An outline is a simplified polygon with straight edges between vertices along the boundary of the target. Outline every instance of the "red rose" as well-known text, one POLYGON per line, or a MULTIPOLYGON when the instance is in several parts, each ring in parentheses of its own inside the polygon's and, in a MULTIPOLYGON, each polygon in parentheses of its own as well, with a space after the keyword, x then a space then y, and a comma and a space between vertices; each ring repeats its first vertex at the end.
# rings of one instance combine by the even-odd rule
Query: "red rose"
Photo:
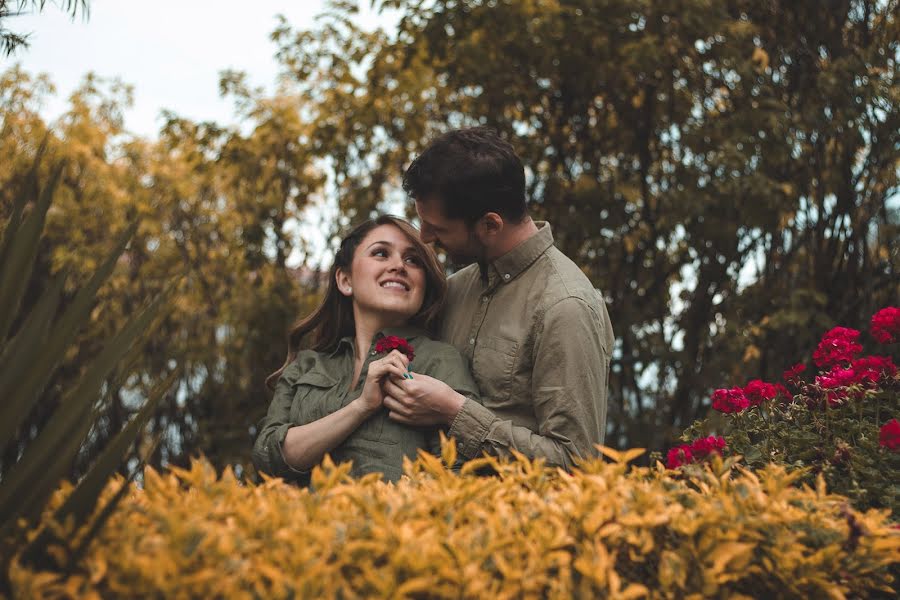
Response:
POLYGON ((879 343, 886 344, 893 343, 900 339, 900 308, 896 307, 887 307, 880 310, 873 315, 870 325, 870 331, 872 335, 879 343))
POLYGON ((900 449, 900 423, 895 417, 880 428, 879 444, 893 451, 900 449))
POLYGON ((750 403, 745 394, 744 390, 740 387, 736 387, 731 389, 719 389, 714 391, 712 398, 712 408, 724 413, 737 413, 742 411, 749 407, 750 403))
POLYGON ((381 338, 376 342, 375 349, 376 353, 388 353, 394 350, 397 350, 406 355, 409 361, 412 362, 414 358, 414 351, 413 347, 406 339, 395 336, 386 336, 381 338))
POLYGON ((766 401, 774 399, 778 394, 778 390, 775 385, 758 380, 751 380, 743 389, 744 394, 748 401, 750 406, 759 405, 766 401))
POLYGON ((857 330, 841 327, 835 327, 824 335, 813 355, 814 363, 821 368, 829 368, 840 363, 849 363, 858 354, 862 351, 862 346, 856 341, 861 333, 857 330))

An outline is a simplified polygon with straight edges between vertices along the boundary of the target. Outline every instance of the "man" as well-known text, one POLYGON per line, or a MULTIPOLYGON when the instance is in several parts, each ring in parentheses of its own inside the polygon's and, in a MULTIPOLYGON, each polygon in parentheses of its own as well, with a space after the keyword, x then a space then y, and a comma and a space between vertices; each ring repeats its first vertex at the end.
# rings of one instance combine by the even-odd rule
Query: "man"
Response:
POLYGON ((554 247, 550 224, 533 222, 526 210, 524 167, 512 147, 489 128, 454 130, 439 137, 414 161, 404 175, 403 188, 415 201, 423 241, 441 246, 453 262, 470 265, 451 277, 441 338, 455 345, 468 359, 481 393, 481 403, 460 395, 441 382, 417 373, 413 379, 385 383, 385 404, 394 420, 413 425, 447 424, 462 456, 469 459, 488 453, 508 457, 512 450, 570 470, 576 458, 596 455, 595 445, 603 442, 606 422, 608 373, 614 337, 603 297, 574 263, 554 247))

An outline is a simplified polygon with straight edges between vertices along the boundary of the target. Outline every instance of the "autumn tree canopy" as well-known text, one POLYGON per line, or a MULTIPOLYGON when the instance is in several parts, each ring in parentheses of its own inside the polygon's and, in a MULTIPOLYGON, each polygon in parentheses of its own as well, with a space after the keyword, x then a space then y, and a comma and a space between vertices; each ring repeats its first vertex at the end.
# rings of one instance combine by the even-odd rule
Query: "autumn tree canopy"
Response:
MULTIPOLYGON (((61 122, 50 125, 39 116, 37 105, 52 83, 12 67, 0 75, 0 206, 4 216, 41 143, 68 162, 61 192, 52 210, 33 294, 60 268, 84 274, 131 215, 143 217, 138 235, 102 296, 91 328, 55 385, 61 390, 112 327, 178 272, 188 273, 173 314, 153 341, 131 359, 131 376, 110 387, 122 421, 134 411, 134 399, 160 378, 173 361, 184 368, 184 380, 152 423, 164 435, 150 462, 186 463, 188 455, 202 451, 217 464, 246 465, 254 425, 269 401, 262 380, 284 361, 286 328, 315 301, 315 276, 299 281, 287 265, 309 255, 293 224, 311 204, 331 201, 340 209, 332 233, 380 208, 397 205, 402 170, 434 135, 449 128, 475 124, 492 125, 511 141, 527 165, 529 206, 535 217, 550 220, 558 244, 605 294, 617 339, 611 378, 609 440, 614 445, 660 448, 709 408, 709 390, 758 378, 775 380, 834 323, 858 326, 879 307, 898 303, 898 174, 900 163, 900 25, 897 1, 812 2, 560 0, 448 1, 385 0, 375 3, 400 15, 396 31, 366 30, 354 20, 355 2, 336 2, 313 30, 298 30, 282 19, 273 36, 284 77, 275 95, 251 89, 243 73, 223 72, 220 90, 234 100, 240 127, 190 121, 170 112, 156 140, 135 138, 123 130, 122 114, 129 104, 129 86, 88 76, 61 122)), ((4 466, 17 450, 6 448, 4 466)))

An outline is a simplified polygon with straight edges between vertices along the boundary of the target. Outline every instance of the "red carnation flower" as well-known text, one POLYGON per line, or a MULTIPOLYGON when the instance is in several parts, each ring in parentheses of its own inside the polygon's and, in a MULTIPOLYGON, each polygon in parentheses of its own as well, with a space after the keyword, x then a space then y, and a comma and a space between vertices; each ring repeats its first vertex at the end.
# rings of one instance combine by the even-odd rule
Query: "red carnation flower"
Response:
POLYGON ((780 384, 773 384, 776 389, 776 396, 780 398, 784 402, 789 402, 793 400, 793 397, 791 393, 784 385, 780 384))
POLYGON ((690 446, 686 444, 682 444, 669 450, 667 454, 667 469, 674 469, 689 463, 693 462, 693 455, 690 446))
POLYGON ((719 455, 728 446, 724 438, 716 436, 707 436, 709 437, 696 439, 691 443, 690 448, 695 458, 698 459, 704 458, 714 453, 719 455))
POLYGON ((879 444, 893 451, 900 449, 900 423, 895 417, 880 428, 879 444))
POLYGON ((813 355, 814 363, 821 368, 828 368, 841 363, 850 363, 862 350, 862 346, 856 341, 861 333, 857 330, 841 327, 835 327, 824 335, 813 355))
POLYGON ((739 387, 729 389, 718 389, 714 391, 712 398, 712 408, 724 413, 738 413, 748 408, 750 403, 743 389, 739 387))
POLYGON ((395 336, 385 336, 376 341, 375 350, 378 353, 388 353, 396 349, 406 355, 410 362, 412 362, 414 358, 414 351, 413 347, 406 339, 395 336))
POLYGON ((880 310, 873 315, 870 325, 870 331, 872 335, 879 343, 886 344, 893 343, 900 339, 900 308, 896 307, 887 307, 880 310))
POLYGON ((790 385, 797 385, 800 381, 800 376, 805 370, 807 366, 803 363, 798 363, 783 372, 783 380, 790 385))
POLYGON ((897 374, 897 368, 890 357, 876 356, 867 356, 855 360, 850 364, 855 373, 855 382, 861 384, 875 384, 884 376, 891 377, 897 374))
POLYGON ((666 465, 668 469, 674 469, 704 459, 714 453, 720 455, 727 445, 723 437, 709 436, 708 437, 695 439, 689 444, 682 444, 670 449, 667 454, 667 461, 666 465))
MULTIPOLYGON (((815 382, 818 386, 827 391, 827 399, 829 406, 833 406, 843 403, 848 397, 848 392, 847 388, 858 383, 856 371, 852 368, 847 368, 835 366, 827 373, 816 377, 815 382)), ((862 392, 858 392, 855 396, 858 400, 862 398, 862 392)))
POLYGON ((756 379, 749 382, 743 389, 744 394, 748 401, 750 406, 755 406, 767 401, 775 398, 778 394, 778 390, 775 385, 756 379))

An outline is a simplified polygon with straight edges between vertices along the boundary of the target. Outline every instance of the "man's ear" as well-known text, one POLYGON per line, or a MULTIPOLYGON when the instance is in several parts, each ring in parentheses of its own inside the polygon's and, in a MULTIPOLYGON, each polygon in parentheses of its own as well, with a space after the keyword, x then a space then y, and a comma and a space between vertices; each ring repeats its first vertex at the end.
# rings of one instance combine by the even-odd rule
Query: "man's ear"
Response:
POLYGON ((479 219, 476 224, 476 230, 481 238, 486 241, 501 233, 505 225, 502 216, 495 212, 488 212, 479 219))
POLYGON ((335 278, 338 290, 342 294, 349 297, 352 296, 352 279, 349 272, 345 272, 340 266, 336 271, 335 278))

